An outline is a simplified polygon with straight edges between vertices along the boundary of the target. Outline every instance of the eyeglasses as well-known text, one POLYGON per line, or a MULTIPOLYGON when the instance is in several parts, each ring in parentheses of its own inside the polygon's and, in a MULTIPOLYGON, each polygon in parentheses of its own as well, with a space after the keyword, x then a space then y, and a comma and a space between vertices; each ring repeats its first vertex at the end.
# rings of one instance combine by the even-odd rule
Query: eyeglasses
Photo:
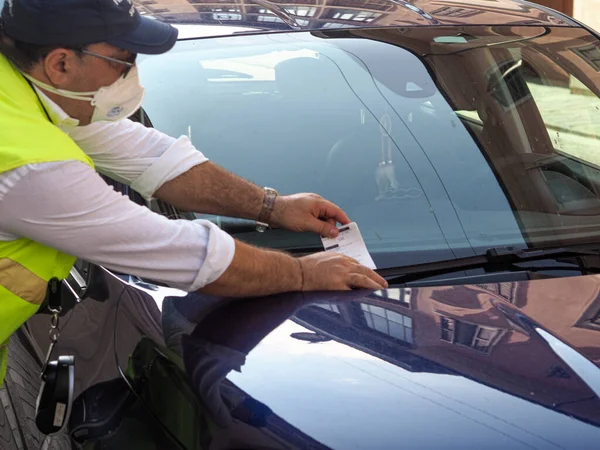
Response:
POLYGON ((86 50, 81 50, 82 53, 112 62, 120 64, 127 66, 127 67, 123 73, 123 77, 126 77, 135 63, 138 54, 132 53, 131 55, 126 61, 122 60, 103 55, 99 54, 86 50))

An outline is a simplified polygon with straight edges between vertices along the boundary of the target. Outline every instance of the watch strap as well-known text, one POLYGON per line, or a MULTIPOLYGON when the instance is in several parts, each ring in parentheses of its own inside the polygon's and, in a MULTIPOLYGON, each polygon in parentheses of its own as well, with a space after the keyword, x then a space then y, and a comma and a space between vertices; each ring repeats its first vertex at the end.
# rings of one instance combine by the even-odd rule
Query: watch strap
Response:
POLYGON ((265 186, 264 191, 263 204, 257 220, 257 231, 263 231, 267 228, 273 211, 276 199, 279 194, 276 190, 265 186))

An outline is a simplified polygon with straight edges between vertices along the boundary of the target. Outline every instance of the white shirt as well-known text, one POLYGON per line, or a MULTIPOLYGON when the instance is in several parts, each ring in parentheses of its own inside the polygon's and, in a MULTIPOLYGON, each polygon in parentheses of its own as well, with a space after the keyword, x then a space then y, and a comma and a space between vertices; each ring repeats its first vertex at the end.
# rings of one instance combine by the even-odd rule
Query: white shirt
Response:
MULTIPOLYGON (((233 238, 208 221, 170 220, 136 204, 106 184, 93 168, 78 161, 57 162, 26 165, 0 174, 0 241, 9 241, 24 237, 113 270, 161 282, 186 291, 194 291, 216 280, 230 266, 235 250, 233 238)), ((115 180, 129 185, 148 199, 165 183, 199 164, 206 162, 207 158, 193 146, 187 137, 176 139, 128 120, 98 123, 82 127, 39 90, 39 95, 56 125, 68 134, 94 162, 97 170, 115 180)))

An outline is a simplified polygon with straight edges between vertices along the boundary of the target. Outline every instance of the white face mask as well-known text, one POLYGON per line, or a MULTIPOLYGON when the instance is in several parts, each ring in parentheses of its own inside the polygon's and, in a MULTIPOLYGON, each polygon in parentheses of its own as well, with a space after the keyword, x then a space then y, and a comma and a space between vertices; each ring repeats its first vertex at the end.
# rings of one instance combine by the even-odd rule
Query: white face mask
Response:
POLYGON ((121 77, 115 82, 94 92, 77 92, 54 88, 26 74, 24 76, 37 86, 47 91, 67 98, 89 102, 95 107, 93 115, 91 119, 91 123, 104 121, 117 121, 129 117, 138 110, 142 103, 144 97, 145 91, 139 80, 137 66, 133 66, 129 71, 126 77, 121 77))

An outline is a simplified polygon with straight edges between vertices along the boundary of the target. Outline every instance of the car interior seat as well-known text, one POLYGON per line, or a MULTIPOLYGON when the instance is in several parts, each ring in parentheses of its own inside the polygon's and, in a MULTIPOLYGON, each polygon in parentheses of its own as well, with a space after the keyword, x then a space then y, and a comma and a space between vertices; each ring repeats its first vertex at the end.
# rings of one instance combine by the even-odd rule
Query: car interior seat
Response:
POLYGON ((272 137, 271 142, 279 142, 277 146, 271 145, 273 151, 271 157, 282 162, 281 167, 288 167, 294 171, 294 175, 281 173, 281 183, 292 189, 305 190, 314 186, 314 181, 320 179, 324 170, 328 151, 337 140, 349 135, 360 119, 359 101, 346 83, 342 73, 332 60, 325 58, 299 57, 282 61, 275 66, 275 76, 278 93, 278 116, 271 125, 272 137), (291 178, 296 178, 298 183, 291 183, 291 178), (298 177, 295 173, 302 173, 304 177, 298 177))
MULTIPOLYGON (((481 138, 481 144, 512 201, 521 205, 519 209, 542 212, 556 212, 556 203, 549 190, 545 177, 540 170, 529 170, 531 161, 539 157, 551 155, 552 145, 534 100, 530 94, 517 98, 512 97, 517 94, 509 91, 507 99, 500 99, 497 91, 510 89, 516 82, 523 83, 519 71, 515 71, 512 77, 513 81, 487 81, 485 89, 479 97, 478 111, 483 123, 481 138), (520 130, 521 126, 528 128, 526 137, 520 130)), ((528 88, 524 86, 523 92, 528 92, 528 88)))

